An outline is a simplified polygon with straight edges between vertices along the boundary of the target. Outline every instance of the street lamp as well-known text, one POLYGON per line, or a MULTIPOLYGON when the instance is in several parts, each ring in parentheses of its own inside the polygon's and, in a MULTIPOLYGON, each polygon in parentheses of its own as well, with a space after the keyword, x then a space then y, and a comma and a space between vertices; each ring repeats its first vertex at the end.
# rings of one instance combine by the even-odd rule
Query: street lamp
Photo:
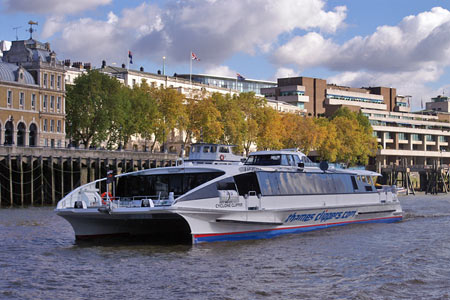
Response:
POLYGON ((162 74, 165 75, 165 61, 166 57, 165 56, 161 57, 163 58, 163 63, 162 74))

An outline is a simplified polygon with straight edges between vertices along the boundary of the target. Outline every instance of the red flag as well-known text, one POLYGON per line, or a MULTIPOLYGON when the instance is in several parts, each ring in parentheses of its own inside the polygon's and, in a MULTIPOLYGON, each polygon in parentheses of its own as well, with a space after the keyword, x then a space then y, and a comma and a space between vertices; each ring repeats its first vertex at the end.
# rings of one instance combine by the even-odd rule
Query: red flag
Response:
POLYGON ((195 60, 200 61, 200 60, 193 51, 192 53, 191 51, 191 59, 195 60))

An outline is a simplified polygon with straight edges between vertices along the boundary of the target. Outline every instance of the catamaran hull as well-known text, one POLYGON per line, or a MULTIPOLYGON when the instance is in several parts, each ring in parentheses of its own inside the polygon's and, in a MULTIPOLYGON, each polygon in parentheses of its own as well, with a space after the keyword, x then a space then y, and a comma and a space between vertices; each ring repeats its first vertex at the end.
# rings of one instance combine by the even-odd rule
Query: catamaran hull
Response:
POLYGON ((362 223, 389 223, 402 221, 402 211, 400 205, 397 201, 396 203, 365 206, 353 206, 305 209, 295 209, 272 211, 262 210, 248 211, 198 210, 181 209, 164 212, 160 210, 156 211, 150 210, 128 214, 111 212, 105 213, 75 209, 58 213, 72 225, 77 239, 84 239, 118 235, 144 236, 166 237, 171 239, 190 240, 194 243, 270 238, 284 234, 298 233, 338 226, 362 223))

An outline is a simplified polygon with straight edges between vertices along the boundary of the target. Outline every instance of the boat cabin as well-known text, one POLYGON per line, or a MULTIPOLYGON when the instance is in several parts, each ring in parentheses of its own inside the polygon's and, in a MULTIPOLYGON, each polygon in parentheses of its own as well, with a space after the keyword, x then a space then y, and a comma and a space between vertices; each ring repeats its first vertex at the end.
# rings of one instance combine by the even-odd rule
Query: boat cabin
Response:
POLYGON ((282 150, 278 151, 263 151, 251 153, 245 163, 245 165, 270 166, 297 166, 301 165, 312 164, 312 162, 307 156, 302 153, 297 151, 287 150, 282 150))
POLYGON ((218 144, 200 143, 195 143, 197 144, 192 144, 190 152, 188 161, 199 163, 229 164, 236 163, 242 163, 243 157, 235 154, 234 152, 235 146, 233 145, 218 144))

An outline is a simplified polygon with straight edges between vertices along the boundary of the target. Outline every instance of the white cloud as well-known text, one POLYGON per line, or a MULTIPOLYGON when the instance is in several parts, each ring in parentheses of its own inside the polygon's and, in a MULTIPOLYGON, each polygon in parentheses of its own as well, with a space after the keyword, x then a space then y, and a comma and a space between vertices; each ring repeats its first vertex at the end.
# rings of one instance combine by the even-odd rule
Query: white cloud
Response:
POLYGON ((326 11, 325 0, 262 0, 256 3, 250 0, 230 0, 226 1, 196 0, 177 1, 172 0, 164 2, 164 7, 145 3, 133 8, 124 9, 120 14, 116 14, 117 20, 111 24, 102 20, 84 19, 59 23, 61 35, 55 32, 56 21, 49 19, 45 37, 55 34, 54 44, 58 45, 58 50, 66 55, 90 56, 97 51, 108 57, 113 57, 125 47, 131 48, 139 55, 149 60, 159 58, 164 55, 174 63, 186 63, 190 50, 196 52, 202 60, 202 66, 206 68, 219 65, 236 53, 241 52, 251 54, 270 51, 277 44, 280 34, 290 35, 295 29, 308 30, 312 29, 328 33, 333 33, 345 24, 346 8, 341 6, 326 11), (80 37, 83 32, 81 41, 73 40, 80 37), (104 31, 100 36, 99 31, 104 31))
POLYGON ((236 77, 237 72, 236 71, 231 69, 227 66, 222 65, 220 66, 213 66, 206 69, 205 72, 206 74, 210 74, 219 76, 236 77))
POLYGON ((401 72, 421 69, 426 67, 431 63, 450 64, 450 11, 437 7, 428 12, 406 17, 396 26, 381 26, 371 35, 364 37, 357 36, 341 45, 336 44, 330 39, 326 39, 317 33, 309 33, 303 36, 297 36, 284 45, 278 48, 274 55, 274 61, 280 65, 291 63, 296 64, 299 68, 320 66, 339 71, 354 71, 363 69, 377 71, 401 72))
POLYGON ((279 67, 275 73, 273 80, 275 80, 279 78, 283 78, 300 76, 300 73, 291 68, 279 67))
POLYGON ((72 14, 77 13, 81 11, 93 9, 98 6, 110 4, 112 0, 43 0, 3 0, 3 3, 6 10, 12 12, 38 13, 45 14, 72 14))
POLYGON ((313 67, 322 67, 333 71, 342 72, 328 79, 333 83, 351 86, 375 86, 379 85, 396 87, 399 94, 407 94, 424 95, 421 91, 432 92, 425 85, 430 82, 437 81, 444 72, 445 68, 450 65, 450 11, 439 7, 435 7, 429 11, 406 17, 396 26, 380 26, 373 34, 363 37, 357 36, 341 44, 336 43, 330 38, 326 39, 320 33, 308 33, 303 36, 296 36, 276 50, 272 58, 273 62, 280 66, 293 65, 302 70, 313 67))

